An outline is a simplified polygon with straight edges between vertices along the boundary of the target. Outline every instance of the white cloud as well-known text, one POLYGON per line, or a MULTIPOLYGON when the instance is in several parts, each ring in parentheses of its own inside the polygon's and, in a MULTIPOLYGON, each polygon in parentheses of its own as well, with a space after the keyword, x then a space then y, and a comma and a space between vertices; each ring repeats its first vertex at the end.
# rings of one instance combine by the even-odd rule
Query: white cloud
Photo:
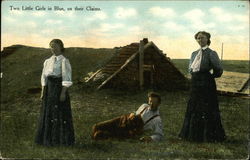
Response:
MULTIPOLYGON (((198 30, 204 30, 213 28, 217 25, 216 24, 212 22, 206 23, 203 22, 205 15, 205 14, 202 10, 198 9, 194 9, 192 10, 191 10, 185 13, 183 16, 190 21, 191 25, 192 28, 198 30)), ((219 10, 216 12, 220 12, 219 10)))
POLYGON ((140 26, 134 25, 136 26, 133 26, 129 28, 128 29, 128 34, 134 35, 138 35, 136 36, 140 35, 142 36, 143 35, 149 34, 148 33, 148 31, 147 31, 140 26))
POLYGON ((42 34, 51 35, 55 33, 52 29, 45 29, 41 31, 42 34))
POLYGON ((221 22, 228 22, 237 21, 247 23, 249 22, 249 17, 247 12, 244 16, 244 14, 239 14, 231 12, 229 12, 221 8, 217 7, 212 7, 214 8, 210 8, 209 11, 214 17, 216 17, 217 20, 221 22))
POLYGON ((101 32, 105 32, 110 31, 114 29, 118 29, 124 27, 124 25, 120 23, 111 24, 105 23, 103 23, 99 26, 101 27, 97 29, 101 32))
POLYGON ((209 12, 215 16, 217 20, 218 20, 222 22, 229 22, 233 20, 233 18, 232 14, 225 12, 222 8, 216 7, 212 7, 214 8, 210 8, 209 11, 209 12))
POLYGON ((234 25, 236 26, 228 26, 227 28, 233 31, 238 31, 246 29, 246 27, 242 25, 236 25, 238 26, 234 25))
POLYGON ((171 18, 175 16, 176 16, 176 15, 175 11, 171 8, 164 8, 160 7, 156 6, 158 7, 153 7, 149 9, 149 13, 150 13, 155 16, 163 17, 167 18, 171 18))
POLYGON ((124 24, 118 23, 111 24, 107 23, 103 23, 98 26, 99 27, 91 28, 89 29, 84 31, 86 35, 90 36, 89 37, 93 36, 91 37, 102 37, 102 38, 111 36, 112 32, 113 33, 112 31, 120 29, 124 27, 124 24))
POLYGON ((208 23, 207 24, 200 20, 198 22, 198 20, 194 22, 192 26, 194 28, 200 30, 204 30, 213 28, 217 25, 216 24, 212 22, 208 23))
POLYGON ((139 26, 133 26, 128 29, 128 30, 131 34, 131 32, 134 33, 138 33, 142 31, 141 27, 139 26))
POLYGON ((115 12, 114 16, 119 19, 125 19, 129 17, 133 17, 137 15, 137 11, 133 8, 128 8, 118 7, 115 12))
POLYGON ((57 20, 49 19, 44 22, 47 24, 61 24, 63 22, 61 20, 57 20))
POLYGON ((185 27, 181 25, 174 22, 168 21, 170 22, 167 22, 164 24, 165 28, 169 29, 170 30, 177 31, 181 31, 185 29, 185 27))
POLYGON ((213 14, 218 15, 223 13, 224 12, 221 8, 217 7, 212 7, 214 8, 210 8, 209 11, 210 12, 213 14))
POLYGON ((233 16, 235 20, 246 23, 248 24, 249 22, 249 15, 246 15, 236 14, 233 16))
POLYGON ((184 14, 184 17, 194 22, 199 21, 200 21, 202 17, 204 17, 205 14, 202 10, 198 9, 194 9, 190 11, 189 11, 184 14))
POLYGON ((228 22, 227 25, 223 24, 225 25, 224 29, 225 28, 231 31, 240 31, 248 29, 249 25, 249 17, 248 15, 240 14, 235 13, 226 11, 226 10, 219 7, 213 7, 209 9, 209 12, 214 16, 216 20, 222 23, 225 23, 228 22))

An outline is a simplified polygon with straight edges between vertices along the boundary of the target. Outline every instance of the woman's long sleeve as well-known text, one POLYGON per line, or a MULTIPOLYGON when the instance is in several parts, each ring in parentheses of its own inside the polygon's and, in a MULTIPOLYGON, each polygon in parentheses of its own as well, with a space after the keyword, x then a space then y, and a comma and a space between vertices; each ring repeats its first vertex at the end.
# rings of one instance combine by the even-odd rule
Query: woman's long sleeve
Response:
POLYGON ((223 68, 222 68, 220 60, 216 52, 214 51, 212 52, 211 52, 210 56, 210 60, 212 67, 213 71, 213 75, 215 78, 220 77, 221 77, 221 76, 223 72, 223 68))
POLYGON ((194 60, 196 55, 195 56, 195 52, 194 51, 191 55, 189 62, 188 71, 189 73, 193 73, 192 72, 191 66, 194 60))
POLYGON ((45 74, 46 67, 47 61, 45 61, 43 65, 43 68, 41 76, 41 86, 46 86, 47 82, 47 78, 45 74))
POLYGON ((72 71, 70 63, 68 59, 64 59, 62 62, 62 86, 69 87, 73 84, 72 81, 72 71))

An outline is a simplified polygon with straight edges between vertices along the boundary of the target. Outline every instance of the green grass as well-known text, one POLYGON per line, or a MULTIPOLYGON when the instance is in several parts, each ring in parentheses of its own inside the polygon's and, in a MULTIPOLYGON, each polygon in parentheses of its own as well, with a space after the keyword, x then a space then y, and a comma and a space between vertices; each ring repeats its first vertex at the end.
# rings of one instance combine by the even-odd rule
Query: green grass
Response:
MULTIPOLYGON (((70 159, 85 158, 158 158, 170 159, 179 158, 183 159, 189 158, 206 159, 204 158, 217 159, 242 159, 248 157, 248 136, 249 128, 248 109, 249 103, 248 99, 233 97, 219 96, 221 115, 224 128, 228 137, 226 141, 222 143, 193 143, 179 140, 177 136, 181 128, 186 108, 189 92, 185 91, 178 91, 172 92, 160 91, 162 96, 161 114, 163 121, 165 138, 162 142, 147 144, 136 141, 138 140, 108 141, 96 142, 91 140, 90 135, 92 125, 100 121, 109 119, 116 116, 136 110, 142 103, 146 102, 146 95, 148 91, 137 92, 133 92, 106 90, 96 91, 88 86, 77 82, 89 72, 94 71, 100 66, 106 63, 115 51, 111 49, 77 49, 71 48, 67 49, 67 56, 72 64, 74 85, 70 89, 71 100, 73 119, 76 137, 76 144, 71 147, 45 147, 34 144, 34 139, 41 103, 39 99, 39 94, 28 94, 26 89, 36 86, 40 86, 40 76, 42 63, 50 54, 48 50, 36 48, 22 48, 12 55, 2 60, 2 69, 5 73, 1 83, 1 130, 0 135, 1 139, 0 146, 2 157, 11 158, 59 158, 57 159, 66 158, 70 159)), ((173 60, 177 67, 184 72, 186 60, 173 60)), ((230 66, 228 69, 234 69, 239 66, 245 67, 245 62, 229 62, 237 67, 230 66)))
MULTIPOLYGON (((244 73, 249 73, 249 61, 245 60, 223 60, 222 62, 222 66, 225 71, 239 72, 244 73)), ((172 59, 173 63, 178 67, 176 68, 179 68, 182 73, 186 75, 187 73, 188 75, 188 70, 189 60, 187 59, 172 59)))

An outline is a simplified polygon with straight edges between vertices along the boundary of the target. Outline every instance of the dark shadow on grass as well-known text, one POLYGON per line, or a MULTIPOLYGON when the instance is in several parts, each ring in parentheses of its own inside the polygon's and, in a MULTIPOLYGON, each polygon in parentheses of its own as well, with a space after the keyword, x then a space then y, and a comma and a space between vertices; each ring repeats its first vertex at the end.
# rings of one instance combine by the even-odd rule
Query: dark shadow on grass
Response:
POLYGON ((89 151, 97 151, 108 152, 113 150, 111 149, 115 146, 112 141, 108 140, 102 141, 94 141, 90 140, 92 141, 82 142, 84 143, 78 142, 76 142, 74 146, 74 148, 83 149, 89 151))
POLYGON ((96 140, 98 141, 92 140, 87 140, 84 142, 76 142, 74 146, 74 148, 85 149, 83 150, 94 151, 110 152, 112 151, 121 144, 127 143, 130 144, 136 144, 143 143, 138 140, 140 139, 117 139, 113 138, 115 139, 101 140, 96 140))

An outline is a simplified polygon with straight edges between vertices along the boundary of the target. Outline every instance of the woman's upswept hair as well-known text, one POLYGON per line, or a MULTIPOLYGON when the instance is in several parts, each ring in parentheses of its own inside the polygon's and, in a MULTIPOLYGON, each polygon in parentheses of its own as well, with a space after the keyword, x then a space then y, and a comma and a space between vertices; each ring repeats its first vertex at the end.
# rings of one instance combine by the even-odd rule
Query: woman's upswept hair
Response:
POLYGON ((208 40, 207 44, 210 45, 211 43, 211 39, 210 41, 211 36, 210 33, 209 33, 205 31, 200 31, 196 33, 194 37, 195 37, 196 41, 197 39, 197 38, 200 33, 206 36, 208 40))
POLYGON ((63 40, 58 39, 54 39, 50 41, 49 45, 51 48, 52 43, 56 43, 56 44, 60 45, 62 53, 63 51, 64 53, 65 47, 64 49, 64 45, 62 41, 63 40))

